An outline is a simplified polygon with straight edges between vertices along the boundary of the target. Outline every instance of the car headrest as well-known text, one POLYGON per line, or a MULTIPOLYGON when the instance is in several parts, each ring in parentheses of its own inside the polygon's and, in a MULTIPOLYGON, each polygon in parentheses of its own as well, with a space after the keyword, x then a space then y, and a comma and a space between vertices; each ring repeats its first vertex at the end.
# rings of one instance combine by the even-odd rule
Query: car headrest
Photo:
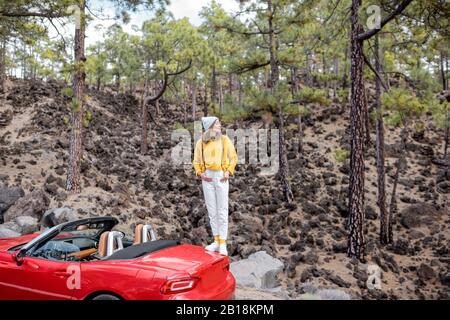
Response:
POLYGON ((115 252, 119 250, 123 249, 123 245, 122 240, 123 234, 119 232, 115 231, 107 231, 103 233, 102 234, 99 240, 98 249, 98 256, 102 257, 106 257, 111 255, 115 252))
POLYGON ((109 232, 110 231, 105 231, 107 232, 103 232, 100 237, 98 247, 98 255, 101 257, 105 257, 107 253, 107 243, 109 232))
POLYGON ((142 230, 144 225, 142 224, 137 224, 135 228, 135 235, 133 244, 138 244, 142 243, 142 230))
POLYGON ((154 231, 151 225, 147 225, 139 224, 135 227, 135 236, 133 244, 135 245, 150 241, 154 241, 156 240, 156 236, 154 231))

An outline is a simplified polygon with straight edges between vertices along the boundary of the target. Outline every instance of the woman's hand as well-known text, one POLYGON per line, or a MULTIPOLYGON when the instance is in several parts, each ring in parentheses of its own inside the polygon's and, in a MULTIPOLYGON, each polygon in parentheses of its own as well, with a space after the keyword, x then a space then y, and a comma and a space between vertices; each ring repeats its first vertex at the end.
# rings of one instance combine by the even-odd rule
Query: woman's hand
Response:
POLYGON ((207 182, 210 182, 214 179, 207 177, 205 173, 201 173, 200 176, 201 179, 207 182))
POLYGON ((219 181, 223 182, 226 182, 229 178, 229 173, 227 170, 224 174, 224 177, 219 181))

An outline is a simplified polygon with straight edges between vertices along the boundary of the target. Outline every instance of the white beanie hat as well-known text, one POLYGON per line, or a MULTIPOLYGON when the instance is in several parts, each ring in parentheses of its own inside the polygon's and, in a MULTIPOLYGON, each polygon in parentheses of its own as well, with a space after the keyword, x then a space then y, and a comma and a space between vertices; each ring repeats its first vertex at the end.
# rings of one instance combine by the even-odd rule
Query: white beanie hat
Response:
POLYGON ((202 117, 202 121, 203 127, 205 131, 209 129, 214 123, 218 118, 214 116, 209 116, 207 117, 202 117))

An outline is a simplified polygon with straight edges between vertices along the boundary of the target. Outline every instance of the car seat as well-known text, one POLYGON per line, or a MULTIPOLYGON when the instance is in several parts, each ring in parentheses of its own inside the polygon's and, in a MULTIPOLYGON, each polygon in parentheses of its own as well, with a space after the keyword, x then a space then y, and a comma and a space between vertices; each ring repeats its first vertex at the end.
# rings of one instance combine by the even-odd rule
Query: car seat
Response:
POLYGON ((120 250, 123 249, 123 245, 122 240, 123 234, 119 232, 115 231, 107 231, 102 233, 99 240, 98 247, 97 256, 102 259, 107 257, 111 255, 115 252, 120 250))

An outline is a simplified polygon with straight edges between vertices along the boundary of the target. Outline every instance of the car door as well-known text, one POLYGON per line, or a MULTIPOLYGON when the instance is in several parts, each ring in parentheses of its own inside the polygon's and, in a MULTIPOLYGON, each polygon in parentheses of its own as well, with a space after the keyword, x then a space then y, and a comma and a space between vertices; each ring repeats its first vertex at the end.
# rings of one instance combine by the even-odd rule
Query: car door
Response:
POLYGON ((13 299, 19 299, 23 294, 21 287, 17 283, 20 277, 20 273, 16 271, 19 267, 12 257, 12 254, 7 252, 0 252, 0 300, 13 299))
POLYGON ((15 266, 11 264, 5 274, 9 279, 2 279, 5 287, 9 287, 7 293, 2 293, 9 299, 44 300, 48 299, 53 300, 66 300, 72 298, 74 289, 78 289, 80 282, 80 266, 79 262, 70 262, 49 260, 33 257, 25 257, 22 264, 19 267, 14 261, 15 266))

